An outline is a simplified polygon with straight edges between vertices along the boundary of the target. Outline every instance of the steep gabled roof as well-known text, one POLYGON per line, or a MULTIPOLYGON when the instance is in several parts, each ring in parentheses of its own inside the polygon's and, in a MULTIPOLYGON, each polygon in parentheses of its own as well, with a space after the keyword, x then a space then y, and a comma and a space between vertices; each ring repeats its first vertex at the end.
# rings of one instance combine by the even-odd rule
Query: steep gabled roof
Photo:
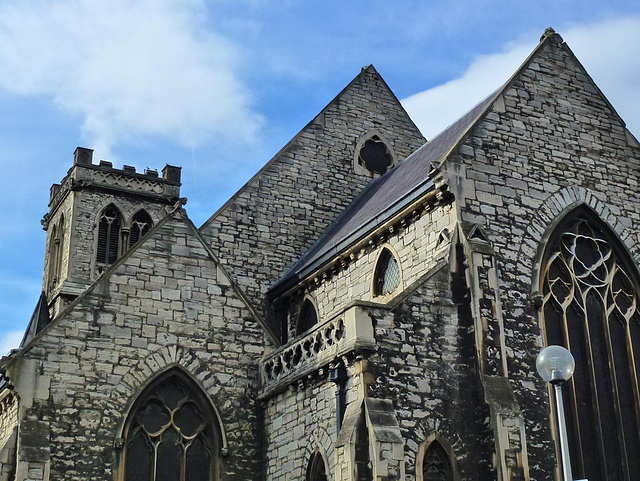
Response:
MULTIPOLYGON (((429 176, 431 169, 438 167, 450 157, 466 139, 469 134, 492 108, 495 101, 510 88, 513 83, 528 66, 541 49, 554 37, 562 43, 562 38, 550 28, 545 31, 538 45, 505 84, 474 107, 459 119, 385 175, 371 182, 338 217, 334 222, 317 241, 290 269, 285 275, 271 286, 269 294, 274 297, 281 294, 346 249, 365 237, 395 214, 430 190, 435 188, 429 176)), ((575 57, 563 42, 564 47, 575 57)))

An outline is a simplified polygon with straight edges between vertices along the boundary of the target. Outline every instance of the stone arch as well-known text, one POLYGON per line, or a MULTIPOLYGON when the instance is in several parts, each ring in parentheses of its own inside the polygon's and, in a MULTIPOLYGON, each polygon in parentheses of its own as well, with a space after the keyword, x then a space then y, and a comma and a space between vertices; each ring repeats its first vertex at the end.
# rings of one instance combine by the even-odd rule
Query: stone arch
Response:
POLYGON ((204 360, 198 358, 197 353, 192 350, 175 345, 168 345, 146 356, 128 370, 114 387, 104 409, 101 424, 106 425, 112 424, 116 419, 115 445, 117 449, 122 442, 122 436, 126 420, 135 401, 148 385, 159 376, 172 369, 181 369, 201 390, 208 399, 218 419, 221 438, 221 455, 226 456, 228 449, 226 432, 219 409, 226 407, 220 381, 204 360))
POLYGON ((570 186, 562 189, 550 196, 538 209, 527 230, 527 239, 520 247, 519 259, 527 264, 526 258, 533 260, 533 264, 528 264, 532 270, 531 288, 533 297, 538 297, 540 281, 540 270, 545 250, 549 240, 556 228, 568 214, 581 207, 590 209, 600 221, 605 224, 636 261, 640 260, 640 251, 638 245, 638 239, 634 238, 632 231, 623 225, 612 211, 612 207, 598 198, 603 196, 580 186, 570 186))
POLYGON ((330 456, 327 454, 332 452, 334 444, 325 428, 321 427, 316 427, 309 438, 309 442, 306 444, 304 452, 304 472, 306 473, 312 456, 316 453, 320 454, 325 464, 325 471, 328 479, 333 479, 332 473, 334 473, 335 465, 335 461, 334 456, 330 456))
POLYGON ((226 450, 226 438, 220 416, 215 405, 197 380, 182 365, 176 364, 159 371, 146 381, 129 403, 127 411, 121 420, 116 445, 114 472, 116 481, 122 481, 129 478, 125 470, 140 463, 151 473, 155 472, 157 463, 161 463, 160 448, 167 446, 164 460, 173 460, 173 467, 189 474, 191 468, 195 469, 198 477, 204 475, 212 481, 220 479, 221 456, 226 450), (178 440, 183 449, 171 452, 171 443, 167 444, 165 438, 178 440), (150 443, 154 443, 157 451, 148 452, 150 443), (198 454, 189 457, 191 450, 198 454))
POLYGON ((464 444, 457 432, 453 430, 447 421, 433 417, 422 418, 417 424, 415 430, 416 442, 407 442, 405 446, 408 450, 410 455, 408 462, 408 466, 413 466, 416 470, 416 480, 421 480, 422 478, 418 478, 418 460, 422 469, 422 460, 418 458, 423 456, 430 443, 438 441, 449 455, 449 459, 454 462, 453 471, 455 481, 460 480, 460 473, 457 460, 464 455, 464 444))

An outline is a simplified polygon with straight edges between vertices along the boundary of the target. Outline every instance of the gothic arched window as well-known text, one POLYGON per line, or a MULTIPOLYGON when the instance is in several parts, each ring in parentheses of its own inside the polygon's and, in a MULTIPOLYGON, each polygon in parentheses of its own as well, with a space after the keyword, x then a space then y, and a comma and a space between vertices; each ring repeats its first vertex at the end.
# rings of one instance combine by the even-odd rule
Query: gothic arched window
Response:
POLYGON ((96 260, 98 264, 107 265, 113 264, 117 259, 119 255, 120 243, 121 216, 117 208, 112 205, 108 205, 101 213, 98 220, 98 232, 97 253, 96 260))
POLYGON ((445 450, 437 441, 433 441, 429 445, 425 452, 422 467, 423 481, 453 481, 453 473, 451 464, 449 460, 449 456, 445 450))
POLYGON ((638 308, 639 287, 636 269, 623 246, 611 232, 586 209, 579 209, 564 219, 550 239, 542 268, 543 318, 547 344, 563 345, 570 350, 576 361, 575 374, 562 392, 567 418, 573 473, 575 477, 606 481, 633 480, 640 471, 640 442, 638 374, 640 370, 640 312, 638 308))
POLYGON ((401 278, 400 273, 400 269, 397 260, 389 249, 384 248, 378 259, 374 273, 374 287, 373 285, 374 296, 383 296, 391 294, 399 287, 401 278))
POLYGON ((143 210, 141 210, 134 215, 132 219, 129 237, 129 248, 136 244, 140 238, 144 236, 150 229, 153 224, 151 218, 147 212, 143 210))
POLYGON ((121 466, 125 466, 121 481, 213 481, 219 478, 220 435, 216 416, 210 404, 198 386, 186 375, 178 369, 173 369, 152 382, 139 397, 132 408, 126 422, 123 435, 124 441, 121 466))
POLYGON ((327 481, 328 479, 326 473, 325 465, 324 461, 320 452, 316 451, 312 455, 310 459, 307 471, 306 481, 327 481))
POLYGON ((310 329, 318 323, 318 314, 315 307, 313 303, 310 299, 305 299, 301 307, 296 326, 295 333, 296 336, 310 329))

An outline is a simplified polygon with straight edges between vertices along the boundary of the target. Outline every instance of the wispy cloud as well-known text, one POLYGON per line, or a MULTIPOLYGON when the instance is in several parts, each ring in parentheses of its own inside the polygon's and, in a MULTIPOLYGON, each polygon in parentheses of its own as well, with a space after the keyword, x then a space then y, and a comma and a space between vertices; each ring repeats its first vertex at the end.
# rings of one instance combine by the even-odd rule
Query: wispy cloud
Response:
POLYGON ((106 154, 116 142, 160 135, 190 146, 205 139, 220 138, 244 141, 252 139, 261 126, 262 120, 251 108, 251 94, 238 77, 239 53, 231 42, 207 28, 204 2, 200 0, 9 0, 0 4, 0 89, 12 94, 50 98, 66 113, 79 116, 86 142, 106 154))
MULTIPOLYGON (((640 60, 635 51, 640 43, 640 17, 608 20, 603 22, 571 28, 559 32, 595 81, 617 110, 632 132, 640 136, 640 98, 637 94, 640 90, 640 60)), ((535 43, 513 43, 506 45, 502 52, 477 57, 461 77, 409 97, 403 100, 403 105, 427 138, 431 138, 504 83, 525 59, 534 47, 535 43)))

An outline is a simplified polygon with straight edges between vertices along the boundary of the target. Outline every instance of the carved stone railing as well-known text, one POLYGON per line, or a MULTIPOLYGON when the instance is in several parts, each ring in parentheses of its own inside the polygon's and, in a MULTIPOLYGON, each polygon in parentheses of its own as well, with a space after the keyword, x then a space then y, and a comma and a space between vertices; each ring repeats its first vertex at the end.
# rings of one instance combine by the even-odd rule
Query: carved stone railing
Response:
POLYGON ((285 388, 293 382, 318 370, 335 360, 351 352, 359 350, 375 350, 375 343, 373 325, 370 317, 360 306, 353 306, 323 323, 316 326, 301 337, 296 338, 268 355, 261 361, 260 368, 262 387, 262 397, 268 397, 285 388))

